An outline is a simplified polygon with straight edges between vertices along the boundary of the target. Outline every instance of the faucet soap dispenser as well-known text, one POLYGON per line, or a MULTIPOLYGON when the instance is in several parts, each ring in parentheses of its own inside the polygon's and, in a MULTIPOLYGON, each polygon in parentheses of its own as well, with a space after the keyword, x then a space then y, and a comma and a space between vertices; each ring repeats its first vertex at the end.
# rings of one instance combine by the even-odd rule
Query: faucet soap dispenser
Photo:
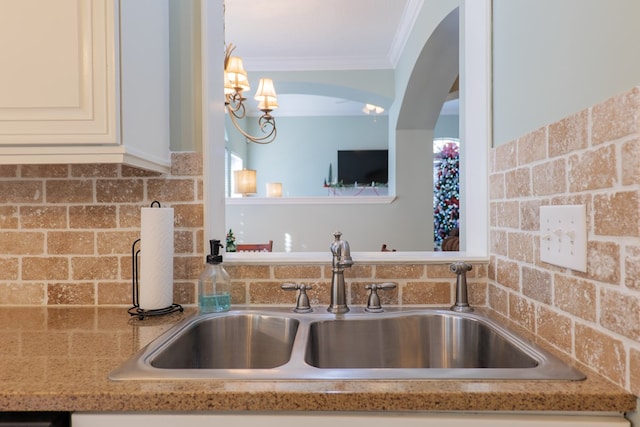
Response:
POLYGON ((210 244, 211 254, 206 257, 206 266, 200 275, 198 281, 198 285, 199 295, 198 299, 200 312, 204 313, 222 312, 230 310, 231 290, 231 286, 230 277, 223 267, 222 263, 223 257, 219 253, 219 249, 223 247, 219 240, 210 240, 210 244))

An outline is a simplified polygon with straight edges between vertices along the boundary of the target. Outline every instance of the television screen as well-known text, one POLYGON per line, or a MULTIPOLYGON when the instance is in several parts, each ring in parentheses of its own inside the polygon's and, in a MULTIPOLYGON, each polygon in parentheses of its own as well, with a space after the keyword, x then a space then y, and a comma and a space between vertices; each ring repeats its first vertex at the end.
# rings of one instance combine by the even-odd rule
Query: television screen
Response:
POLYGON ((360 185, 371 185, 372 182, 386 184, 388 183, 388 150, 338 150, 338 182, 342 181, 344 185, 352 185, 356 183, 360 185))

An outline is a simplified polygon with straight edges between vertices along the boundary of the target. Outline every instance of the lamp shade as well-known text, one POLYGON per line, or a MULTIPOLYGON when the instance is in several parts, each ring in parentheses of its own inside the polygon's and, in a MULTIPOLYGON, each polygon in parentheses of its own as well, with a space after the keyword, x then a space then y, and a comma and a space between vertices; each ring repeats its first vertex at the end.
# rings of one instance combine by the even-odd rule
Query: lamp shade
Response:
POLYGON ((259 86, 254 99, 259 102, 259 109, 263 111, 268 110, 270 111, 274 109, 278 108, 277 97, 274 85, 272 79, 268 78, 262 78, 259 82, 259 86))
POLYGON ((256 170, 243 169, 241 170, 234 171, 234 192, 243 195, 252 194, 256 194, 256 170))
POLYGON ((247 73, 244 68, 242 59, 236 56, 232 56, 228 58, 227 68, 225 70, 225 85, 228 83, 231 87, 242 90, 247 91, 250 89, 247 73))
POLYGON ((282 197, 282 183, 278 182, 268 182, 270 183, 266 183, 266 193, 267 197, 282 197))
POLYGON ((229 79, 228 73, 225 70, 224 75, 224 94, 226 95, 230 95, 236 92, 236 90, 231 83, 229 79))

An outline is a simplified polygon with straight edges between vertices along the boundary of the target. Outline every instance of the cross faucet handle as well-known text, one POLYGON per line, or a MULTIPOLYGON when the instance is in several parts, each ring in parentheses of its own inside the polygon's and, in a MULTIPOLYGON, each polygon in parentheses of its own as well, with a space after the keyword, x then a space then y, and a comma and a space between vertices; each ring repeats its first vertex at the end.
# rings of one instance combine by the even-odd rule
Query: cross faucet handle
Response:
POLYGON ((386 282, 379 284, 375 284, 366 285, 364 289, 370 290, 371 292, 368 299, 367 306, 364 311, 377 313, 384 311, 381 305, 380 299, 377 290, 388 290, 396 288, 396 283, 386 282))
POLYGON ((306 290, 313 289, 311 285, 289 283, 281 284, 281 289, 288 291, 292 290, 293 291, 299 290, 299 292, 294 312, 299 313, 308 313, 313 311, 310 305, 309 299, 306 290))

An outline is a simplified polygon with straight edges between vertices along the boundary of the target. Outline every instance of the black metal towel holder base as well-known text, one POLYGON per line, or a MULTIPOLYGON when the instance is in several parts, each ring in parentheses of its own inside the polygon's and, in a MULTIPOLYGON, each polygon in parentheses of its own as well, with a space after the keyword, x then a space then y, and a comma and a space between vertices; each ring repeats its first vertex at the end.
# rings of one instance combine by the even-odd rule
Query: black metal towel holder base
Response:
MULTIPOLYGON (((143 320, 147 317, 159 316, 169 314, 177 311, 181 312, 185 309, 179 304, 174 303, 169 306, 164 308, 147 310, 140 307, 139 298, 139 267, 138 262, 140 251, 138 245, 141 239, 138 239, 133 242, 131 251, 132 259, 132 302, 133 306, 127 312, 132 316, 137 316, 139 320, 143 320)), ((157 207, 160 207, 160 202, 154 201, 151 206, 157 205, 157 207)))

